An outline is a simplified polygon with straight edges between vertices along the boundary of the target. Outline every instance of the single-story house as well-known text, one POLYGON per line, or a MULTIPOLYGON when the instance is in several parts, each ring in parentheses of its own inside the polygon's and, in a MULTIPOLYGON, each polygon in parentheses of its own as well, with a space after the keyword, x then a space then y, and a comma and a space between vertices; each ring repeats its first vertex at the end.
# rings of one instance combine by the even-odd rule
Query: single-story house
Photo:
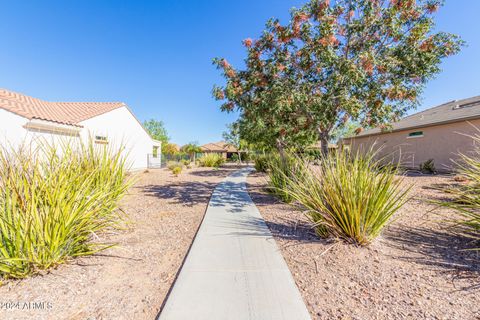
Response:
POLYGON ((146 168, 153 153, 161 154, 161 142, 153 140, 125 103, 117 102, 49 102, 4 89, 0 89, 0 145, 17 148, 23 145, 33 147, 41 141, 52 143, 72 139, 87 142, 90 138, 97 144, 121 145, 125 147, 125 153, 128 157, 128 162, 132 170, 146 168))
POLYGON ((205 154, 212 153, 216 153, 221 155, 226 159, 231 159, 234 155, 238 155, 239 151, 234 147, 230 145, 223 141, 219 141, 221 142, 210 143, 203 145, 200 147, 201 151, 201 153, 205 154))
POLYGON ((459 159, 459 154, 471 154, 475 147, 475 141, 470 137, 480 134, 480 96, 472 98, 449 102, 406 117, 395 123, 386 131, 376 128, 364 131, 352 138, 346 138, 341 141, 342 148, 349 148, 353 150, 367 150, 373 146, 380 149, 379 154, 385 156, 391 156, 393 161, 398 161, 407 168, 419 168, 419 165, 433 158, 437 171, 454 171, 454 161, 459 159))

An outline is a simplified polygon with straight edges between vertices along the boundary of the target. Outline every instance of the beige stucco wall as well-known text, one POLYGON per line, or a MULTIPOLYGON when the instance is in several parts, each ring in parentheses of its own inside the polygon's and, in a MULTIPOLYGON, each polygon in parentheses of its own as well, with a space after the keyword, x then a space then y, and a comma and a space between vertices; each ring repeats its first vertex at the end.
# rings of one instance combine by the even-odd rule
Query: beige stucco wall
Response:
POLYGON ((358 137, 350 139, 345 139, 342 143, 343 146, 350 145, 351 150, 355 151, 360 150, 368 150, 372 145, 376 149, 380 148, 379 155, 392 157, 394 161, 400 160, 402 166, 410 168, 418 168, 420 164, 430 159, 434 159, 435 163, 436 169, 440 171, 454 171, 455 166, 453 160, 458 160, 458 153, 471 154, 474 149, 474 142, 470 136, 473 135, 480 135, 480 119, 433 126, 363 137, 358 137), (408 137, 409 133, 423 131, 423 137, 408 137))

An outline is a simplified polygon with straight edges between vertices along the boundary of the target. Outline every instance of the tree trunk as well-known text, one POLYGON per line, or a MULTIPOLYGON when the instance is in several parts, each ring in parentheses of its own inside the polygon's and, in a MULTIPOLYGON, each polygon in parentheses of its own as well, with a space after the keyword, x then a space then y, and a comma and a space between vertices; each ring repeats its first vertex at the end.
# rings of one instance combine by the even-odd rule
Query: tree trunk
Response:
POLYGON ((277 149, 279 153, 282 164, 285 165, 286 163, 286 155, 283 143, 282 142, 280 139, 277 139, 277 149))
POLYGON ((242 165, 241 152, 239 151, 237 152, 239 160, 239 164, 242 165))
POLYGON ((326 132, 322 131, 319 129, 318 131, 320 143, 321 143, 321 150, 322 156, 327 156, 329 152, 328 146, 329 144, 329 134, 326 132))

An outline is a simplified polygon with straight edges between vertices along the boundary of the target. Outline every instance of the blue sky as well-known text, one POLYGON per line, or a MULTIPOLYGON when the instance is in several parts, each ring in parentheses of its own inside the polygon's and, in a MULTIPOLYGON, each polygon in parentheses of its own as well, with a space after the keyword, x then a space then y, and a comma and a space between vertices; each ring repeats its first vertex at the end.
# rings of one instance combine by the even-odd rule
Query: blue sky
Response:
MULTIPOLYGON (((234 64, 240 64, 245 53, 240 41, 245 38, 259 35, 267 19, 276 16, 286 21, 290 7, 301 5, 304 1, 270 0, 217 0, 133 1, 105 0, 35 1, 24 0, 20 1, 1 1, 0 20, 0 36, 3 44, 0 53, 0 87, 51 101, 122 101, 128 104, 140 120, 152 118, 164 121, 173 141, 180 144, 196 141, 203 143, 220 140, 226 124, 235 120, 235 114, 220 113, 218 103, 211 98, 211 89, 214 83, 221 84, 222 79, 211 63, 213 57, 225 57, 234 64)), ((426 88, 421 109, 455 99, 480 95, 480 28, 478 24, 479 0, 447 0, 446 6, 438 13, 438 29, 461 35, 468 44, 460 54, 447 60, 442 66, 443 72, 426 88)))

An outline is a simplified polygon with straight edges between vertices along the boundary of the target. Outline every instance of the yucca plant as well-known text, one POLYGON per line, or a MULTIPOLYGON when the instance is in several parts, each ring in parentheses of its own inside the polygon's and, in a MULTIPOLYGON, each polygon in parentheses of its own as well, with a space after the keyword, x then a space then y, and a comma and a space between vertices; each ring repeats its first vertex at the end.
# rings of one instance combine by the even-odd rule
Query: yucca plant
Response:
POLYGON ((391 218, 404 204, 408 198, 409 187, 402 187, 402 179, 396 175, 396 170, 391 167, 382 170, 381 159, 377 161, 375 152, 351 154, 346 152, 339 151, 319 160, 319 166, 313 166, 306 161, 301 164, 305 173, 298 177, 290 175, 285 177, 287 181, 285 192, 300 204, 307 209, 307 215, 314 224, 316 233, 322 237, 330 236, 340 238, 361 245, 367 245, 379 235, 381 231, 391 218))
POLYGON ((67 143, 54 145, 43 143, 41 147, 33 151, 6 149, 0 150, 0 278, 22 278, 36 272, 65 262, 74 257, 92 254, 112 245, 96 241, 96 235, 110 228, 118 228, 121 217, 118 208, 118 203, 133 181, 127 174, 127 166, 121 149, 113 150, 104 145, 98 146, 91 142, 84 144, 71 144, 67 143))

